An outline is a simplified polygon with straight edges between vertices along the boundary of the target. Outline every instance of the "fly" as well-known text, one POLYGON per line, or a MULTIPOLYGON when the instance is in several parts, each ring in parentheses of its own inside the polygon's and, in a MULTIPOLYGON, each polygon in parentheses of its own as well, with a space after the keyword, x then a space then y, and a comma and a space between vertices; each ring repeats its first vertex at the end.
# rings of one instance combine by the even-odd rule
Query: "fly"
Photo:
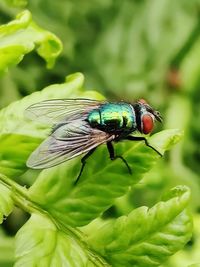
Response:
POLYGON ((102 144, 107 144, 107 147, 111 161, 119 157, 124 162, 130 174, 131 170, 125 159, 121 156, 115 155, 113 141, 127 140, 138 141, 144 141, 146 145, 162 156, 155 148, 150 145, 144 136, 133 136, 132 133, 139 132, 146 135, 152 132, 156 120, 162 122, 162 118, 159 112, 153 109, 146 101, 142 99, 132 104, 124 102, 116 102, 116 103, 86 99, 59 99, 57 100, 47 100, 32 105, 26 109, 26 114, 29 118, 38 120, 44 123, 48 123, 53 126, 52 132, 48 138, 44 140, 34 152, 30 156, 27 161, 27 166, 34 169, 44 169, 52 167, 85 153, 81 160, 82 165, 78 176, 75 183, 77 183, 82 173, 88 157, 94 152, 96 148, 102 144))

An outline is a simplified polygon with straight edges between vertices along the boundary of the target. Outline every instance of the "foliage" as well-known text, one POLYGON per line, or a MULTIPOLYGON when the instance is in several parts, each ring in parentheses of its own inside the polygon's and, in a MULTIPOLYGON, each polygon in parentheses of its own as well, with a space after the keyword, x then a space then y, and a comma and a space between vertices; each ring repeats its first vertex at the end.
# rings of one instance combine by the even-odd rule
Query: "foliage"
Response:
POLYGON ((16 20, 9 23, 0 27, 0 34, 1 42, 0 53, 1 61, 0 68, 0 72, 4 70, 12 64, 18 64, 23 58, 24 54, 29 53, 37 44, 37 51, 40 56, 44 58, 47 62, 47 67, 52 67, 54 63, 55 59, 59 54, 61 50, 61 44, 58 38, 52 34, 40 28, 32 21, 30 12, 24 11, 17 16, 16 20))
MULTIPOLYGON (((87 241, 82 232, 78 232, 76 227, 86 225, 99 216, 113 204, 115 199, 125 194, 130 186, 138 182, 142 177, 159 159, 157 153, 141 143, 137 144, 123 143, 117 146, 118 153, 126 157, 135 173, 131 177, 119 159, 113 162, 104 157, 106 148, 102 147, 88 160, 89 170, 84 172, 79 183, 75 186, 73 182, 78 173, 79 160, 75 159, 70 162, 41 172, 33 185, 27 190, 10 179, 21 174, 26 170, 26 159, 31 152, 47 134, 47 127, 42 127, 37 123, 31 125, 23 115, 23 111, 31 104, 42 99, 72 96, 84 96, 98 98, 98 94, 93 91, 84 92, 82 88, 83 80, 83 74, 75 74, 68 77, 65 84, 50 86, 38 93, 34 93, 2 110, 0 116, 2 125, 1 136, 1 181, 6 199, 2 204, 2 214, 7 215, 11 212, 13 203, 32 214, 28 222, 21 228, 16 237, 16 266, 32 266, 41 258, 40 266, 47 266, 52 262, 59 267, 63 261, 73 266, 77 261, 80 266, 94 265, 93 256, 98 267, 110 262, 109 254, 102 253, 101 249, 93 248, 93 243, 86 246, 87 241), (96 255, 103 255, 109 262, 107 263, 96 255), (9 151, 12 141, 16 145, 9 151), (88 251, 88 246, 98 253, 88 251), (43 246, 47 242, 50 246, 43 246), (14 114, 14 110, 19 111, 14 114), (9 178, 4 175, 9 175, 9 178)), ((185 211, 185 207, 189 200, 188 195, 188 189, 177 188, 174 192, 179 191, 187 197, 179 198, 172 194, 171 198, 164 203, 157 204, 148 214, 146 207, 134 211, 128 215, 127 224, 131 234, 138 223, 130 218, 135 217, 134 213, 143 214, 144 218, 140 217, 145 226, 148 220, 153 220, 150 226, 150 232, 157 230, 156 224, 168 225, 169 231, 177 239, 175 248, 170 248, 170 255, 180 248, 190 239, 192 226, 190 217, 185 211), (172 227, 175 223, 182 225, 183 229, 181 233, 172 227), (166 207, 169 211, 168 217, 164 218, 158 214, 166 213, 166 207), (180 219, 175 218, 180 214, 180 219)), ((180 139, 181 133, 177 130, 165 130, 149 138, 150 143, 159 145, 158 149, 162 152, 168 149, 180 139)), ((166 258, 166 254, 155 261, 149 260, 149 266, 156 266, 166 258)), ((120 260, 117 258, 111 262, 113 266, 119 266, 120 260)), ((116 221, 116 225, 121 224, 123 217, 119 217, 116 221)), ((162 237, 158 236, 156 241, 162 243, 162 237)), ((98 242, 98 230, 94 244, 98 242)), ((121 240, 116 241, 117 245, 121 245, 121 240)), ((110 233, 113 238, 119 235, 110 233)), ((145 234, 149 238, 149 231, 145 234)), ((145 236, 142 230, 140 235, 145 236)), ((126 242, 126 234, 123 241, 126 242)), ((171 242, 165 246, 171 246, 171 242)), ((141 254, 144 248, 140 248, 141 254)), ((131 262, 134 260, 126 258, 131 262)), ((126 246, 122 251, 126 250, 126 246)))
MULTIPOLYGON (((191 238, 192 232, 192 217, 187 209, 188 203, 194 215, 199 207, 198 157, 199 127, 198 121, 199 105, 198 89, 199 81, 199 22, 197 8, 199 4, 198 0, 191 2, 185 1, 124 1, 102 1, 96 0, 92 3, 81 1, 36 1, 6 0, 1 3, 0 19, 5 24, 0 27, 0 45, 1 95, 0 104, 3 108, 0 112, 0 218, 5 230, 6 223, 14 212, 14 206, 18 206, 31 216, 18 231, 15 238, 15 266, 160 266, 183 266, 183 258, 188 266, 199 266, 198 246, 190 246, 194 249, 190 252, 188 246, 182 250, 191 238), (127 159, 133 171, 133 175, 128 174, 126 168, 120 160, 111 161, 106 156, 106 149, 103 145, 88 159, 86 167, 78 184, 73 186, 80 167, 80 158, 40 172, 27 170, 26 161, 30 154, 49 133, 51 129, 46 125, 31 121, 24 117, 24 110, 30 105, 45 99, 85 97, 99 99, 105 98, 96 91, 85 89, 95 87, 107 97, 128 100, 143 96, 160 109, 164 115, 164 130, 149 137, 148 141, 164 155, 163 159, 141 142, 137 143, 125 142, 116 144, 116 152, 127 159), (80 72, 67 76, 63 84, 63 76, 75 70, 84 70, 87 80, 84 86, 84 76, 80 72), (59 57, 54 69, 45 70, 44 65, 34 50, 47 62, 47 66, 52 68, 56 58, 59 57), (5 23, 26 4, 29 11, 23 11, 11 22, 5 23), (182 141, 166 157, 164 152, 179 142, 182 137, 182 141), (50 32, 46 28, 59 36, 62 42, 50 32), (33 92, 34 90, 45 87, 41 92, 33 92), (165 191, 170 192, 162 198, 165 191), (183 183, 188 186, 176 186, 183 183)), ((12 266, 14 239, 6 236, 3 230, 0 236, 1 251, 5 251, 4 257, 0 254, 0 260, 3 266, 12 266)), ((198 235, 196 213, 194 238, 197 245, 198 235)))

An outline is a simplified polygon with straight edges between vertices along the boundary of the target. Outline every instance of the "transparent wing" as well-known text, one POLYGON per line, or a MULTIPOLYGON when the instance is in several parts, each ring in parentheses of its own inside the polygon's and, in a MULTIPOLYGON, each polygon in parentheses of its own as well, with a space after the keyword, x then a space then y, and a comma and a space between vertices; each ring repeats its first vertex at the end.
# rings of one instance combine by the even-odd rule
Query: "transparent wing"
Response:
POLYGON ((97 129, 92 128, 85 122, 81 120, 78 120, 73 122, 60 126, 55 132, 44 141, 40 145, 30 156, 27 162, 27 166, 31 168, 38 169, 42 169, 52 167, 86 152, 102 144, 114 139, 113 135, 106 133, 97 129))
POLYGON ((53 124, 72 121, 78 119, 87 114, 92 110, 101 106, 106 101, 101 101, 86 99, 57 99, 53 100, 48 100, 37 103, 32 105, 25 110, 25 116, 33 120, 37 120, 41 122, 43 122, 47 124, 53 124))

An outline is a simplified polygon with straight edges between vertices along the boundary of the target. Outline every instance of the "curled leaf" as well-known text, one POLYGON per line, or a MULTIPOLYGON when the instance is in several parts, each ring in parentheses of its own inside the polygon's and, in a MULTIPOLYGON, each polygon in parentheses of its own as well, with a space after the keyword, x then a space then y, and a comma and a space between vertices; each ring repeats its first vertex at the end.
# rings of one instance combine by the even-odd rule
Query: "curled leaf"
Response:
POLYGON ((17 15, 16 19, 12 21, 7 24, 0 26, 0 56, 1 60, 0 65, 0 72, 6 70, 9 66, 18 64, 23 58, 25 54, 29 53, 36 47, 39 55, 44 58, 47 63, 47 67, 52 67, 54 63, 56 58, 60 53, 62 49, 62 45, 59 39, 53 34, 41 28, 32 21, 31 13, 27 10, 26 10, 17 15))
POLYGON ((136 266, 141 267, 154 266, 158 266, 166 260, 170 256, 182 248, 190 239, 192 235, 192 221, 190 216, 185 209, 188 203, 190 196, 190 192, 188 188, 184 186, 178 186, 170 191, 170 198, 165 201, 161 201, 151 208, 141 207, 134 210, 127 216, 123 216, 115 220, 111 220, 108 222, 96 223, 95 221, 86 227, 85 226, 85 231, 87 234, 87 241, 93 250, 98 251, 102 256, 106 258, 113 267, 128 266, 126 267, 136 266))
POLYGON ((151 138, 151 145, 156 148, 158 148, 159 152, 162 154, 166 151, 171 149, 172 146, 178 143, 183 136, 183 131, 181 131, 178 129, 167 129, 167 130, 154 134, 151 138), (157 134, 159 134, 159 139, 155 138, 157 137, 157 134), (162 139, 167 140, 166 142, 162 142, 164 141, 162 139), (168 138, 165 137, 169 136, 168 137, 168 138))

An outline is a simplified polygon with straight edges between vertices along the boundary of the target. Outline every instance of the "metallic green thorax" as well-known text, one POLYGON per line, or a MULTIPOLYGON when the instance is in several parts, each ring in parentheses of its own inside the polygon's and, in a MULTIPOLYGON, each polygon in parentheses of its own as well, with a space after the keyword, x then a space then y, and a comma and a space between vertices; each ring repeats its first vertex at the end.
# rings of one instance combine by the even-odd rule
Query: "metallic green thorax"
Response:
POLYGON ((89 114, 87 119, 89 123, 93 128, 97 128, 103 130, 107 132, 130 132, 135 130, 136 128, 136 123, 135 112, 133 108, 130 104, 124 103, 107 103, 103 105, 98 109, 92 110, 89 114))

